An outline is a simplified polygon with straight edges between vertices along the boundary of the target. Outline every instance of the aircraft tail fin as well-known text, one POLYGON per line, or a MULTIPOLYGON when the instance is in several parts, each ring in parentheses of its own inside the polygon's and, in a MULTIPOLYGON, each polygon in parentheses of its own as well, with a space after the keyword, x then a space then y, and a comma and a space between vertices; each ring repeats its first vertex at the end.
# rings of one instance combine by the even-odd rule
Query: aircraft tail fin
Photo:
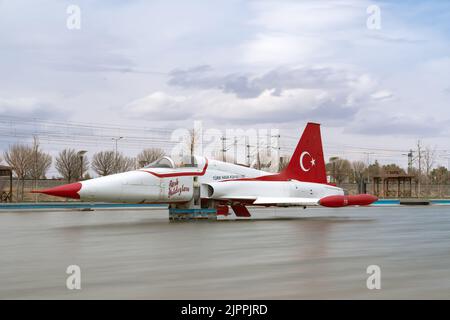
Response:
POLYGON ((288 166, 279 174, 288 179, 294 179, 306 182, 323 183, 327 183, 326 172, 320 129, 320 124, 308 122, 306 127, 295 150, 288 166))

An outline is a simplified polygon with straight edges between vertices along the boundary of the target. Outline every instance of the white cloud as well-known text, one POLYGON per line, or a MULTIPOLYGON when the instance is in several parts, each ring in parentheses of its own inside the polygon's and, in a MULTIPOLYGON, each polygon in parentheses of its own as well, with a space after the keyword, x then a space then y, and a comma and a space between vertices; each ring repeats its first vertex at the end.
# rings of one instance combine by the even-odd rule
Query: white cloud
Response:
POLYGON ((371 98, 375 100, 386 100, 392 98, 393 96, 392 92, 391 92, 388 90, 380 90, 370 95, 371 98))
POLYGON ((3 113, 9 113, 14 111, 17 112, 24 112, 28 113, 30 112, 34 112, 39 106, 36 99, 34 98, 14 98, 12 99, 0 98, 0 111, 3 113))
POLYGON ((444 120, 437 120, 432 117, 418 117, 413 114, 407 114, 398 113, 387 116, 374 114, 367 116, 360 117, 353 127, 347 129, 347 133, 357 133, 366 135, 389 136, 412 136, 417 138, 434 137, 438 137, 448 133, 446 129, 449 122, 444 120))
POLYGON ((49 118, 57 117, 59 114, 58 110, 51 104, 47 102, 31 97, 6 98, 0 97, 0 114, 6 116, 37 117, 51 117, 49 118))
MULTIPOLYGON (((322 66, 296 67, 286 67, 269 70, 261 74, 218 74, 210 67, 202 66, 184 70, 173 71, 169 84, 182 88, 182 92, 188 93, 188 98, 172 97, 167 104, 177 103, 184 110, 189 110, 189 116, 194 119, 213 119, 219 117, 222 122, 272 123, 285 124, 308 119, 314 121, 325 121, 330 125, 351 124, 352 120, 358 112, 373 104, 371 95, 377 96, 377 92, 382 92, 377 81, 367 74, 358 74, 351 70, 322 66)), ((159 106, 164 109, 164 105, 159 106)))
POLYGON ((350 27, 358 23, 357 18, 365 19, 365 9, 370 1, 344 1, 340 0, 328 1, 319 1, 260 1, 253 4, 256 16, 250 23, 268 29, 286 32, 306 33, 320 31, 328 32, 350 27))
POLYGON ((190 115, 189 110, 186 106, 186 103, 189 99, 183 96, 172 96, 163 92, 154 92, 142 98, 133 101, 126 105, 123 112, 132 117, 147 119, 148 121, 173 120, 177 120, 184 119, 190 115))
POLYGON ((134 118, 143 118, 156 121, 165 120, 171 120, 175 121, 201 119, 223 124, 244 123, 250 124, 265 123, 287 123, 299 121, 303 121, 307 118, 316 121, 327 119, 329 124, 350 120, 358 110, 346 107, 340 97, 319 89, 285 89, 281 94, 274 95, 273 90, 267 89, 257 96, 252 98, 242 99, 233 94, 224 92, 216 89, 199 90, 187 96, 178 96, 160 92, 154 93, 132 102, 125 107, 127 115, 134 118))
POLYGON ((250 40, 242 45, 241 49, 242 55, 240 59, 241 63, 249 65, 283 65, 301 62, 305 62, 307 60, 314 54, 324 48, 323 43, 319 38, 294 35, 286 33, 271 33, 257 34, 254 39, 250 40))

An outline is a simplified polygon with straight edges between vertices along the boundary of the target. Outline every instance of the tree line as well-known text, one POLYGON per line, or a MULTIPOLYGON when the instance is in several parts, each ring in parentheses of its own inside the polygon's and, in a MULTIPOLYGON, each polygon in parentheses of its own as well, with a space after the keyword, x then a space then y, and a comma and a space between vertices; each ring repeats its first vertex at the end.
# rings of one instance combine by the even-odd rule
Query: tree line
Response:
POLYGON ((380 165, 377 160, 372 164, 368 165, 362 161, 349 161, 349 160, 336 157, 330 158, 329 162, 326 163, 326 169, 332 181, 337 184, 348 183, 358 183, 369 180, 373 177, 391 173, 400 174, 407 174, 416 178, 420 183, 424 184, 441 185, 450 183, 450 174, 447 168, 443 166, 434 167, 435 162, 432 155, 425 153, 420 166, 416 163, 416 167, 410 166, 405 170, 405 169, 393 163, 384 165, 380 165))
POLYGON ((23 200, 25 180, 33 180, 36 186, 38 179, 47 179, 47 174, 53 162, 60 176, 69 183, 72 182, 91 178, 88 173, 90 169, 100 176, 104 176, 117 173, 125 172, 145 166, 165 155, 164 150, 157 148, 147 148, 143 150, 135 157, 127 157, 122 152, 108 151, 101 151, 96 153, 92 156, 91 161, 79 151, 72 148, 67 148, 59 152, 55 159, 49 154, 43 151, 40 146, 38 138, 34 137, 32 145, 18 143, 10 146, 8 150, 3 153, 4 160, 12 169, 17 179, 16 192, 17 198, 23 200))

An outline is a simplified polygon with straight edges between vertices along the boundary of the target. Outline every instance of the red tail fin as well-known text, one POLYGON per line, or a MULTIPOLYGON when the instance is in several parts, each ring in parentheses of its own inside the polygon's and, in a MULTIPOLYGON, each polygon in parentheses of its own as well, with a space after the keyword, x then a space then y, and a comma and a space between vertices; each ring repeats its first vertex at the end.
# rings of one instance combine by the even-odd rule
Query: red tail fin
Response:
POLYGON ((307 123, 306 127, 302 135, 288 166, 279 174, 288 179, 294 179, 306 182, 327 183, 325 165, 321 137, 320 124, 314 123, 307 123))

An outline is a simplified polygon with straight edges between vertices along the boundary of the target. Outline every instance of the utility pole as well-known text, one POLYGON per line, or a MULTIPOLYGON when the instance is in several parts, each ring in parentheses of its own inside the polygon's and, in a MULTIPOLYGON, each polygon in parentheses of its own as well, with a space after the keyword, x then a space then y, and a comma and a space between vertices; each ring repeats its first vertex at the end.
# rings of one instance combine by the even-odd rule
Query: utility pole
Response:
POLYGON ((408 153, 402 153, 402 155, 406 155, 408 158, 408 174, 410 174, 412 170, 413 160, 414 162, 413 155, 413 154, 415 151, 414 152, 411 148, 408 153))
POLYGON ((83 178, 83 164, 84 156, 87 152, 86 150, 82 150, 77 153, 78 157, 79 155, 80 161, 80 177, 79 181, 81 181, 83 178))
POLYGON ((260 155, 259 140, 259 133, 257 130, 257 167, 259 171, 261 168, 260 155))
POLYGON ((417 143, 418 153, 418 171, 419 169, 418 178, 418 195, 416 196, 420 197, 421 191, 421 157, 421 148, 420 141, 419 139, 417 143))
POLYGON ((410 150, 407 155, 408 155, 408 172, 411 172, 412 168, 413 156, 413 151, 411 148, 410 150))
POLYGON ((234 136, 234 162, 235 164, 239 163, 237 161, 237 143, 238 141, 236 136, 234 136))
POLYGON ((367 184, 371 183, 370 182, 370 155, 375 153, 371 152, 365 152, 365 153, 367 156, 367 184))
POLYGON ((250 150, 249 137, 247 136, 245 138, 246 150, 247 164, 249 168, 250 166, 250 150))
MULTIPOLYGON (((37 189, 38 179, 37 174, 38 168, 37 170, 38 160, 38 152, 39 144, 38 146, 39 141, 37 136, 34 136, 34 144, 33 148, 34 148, 33 152, 34 158, 34 187, 36 191, 37 189)), ((35 194, 35 201, 37 204, 38 200, 38 194, 35 194)))
MULTIPOLYGON (((276 146, 274 147, 272 147, 272 143, 271 143, 270 148, 271 146, 270 151, 271 159, 273 160, 276 158, 274 157, 272 155, 272 150, 275 149, 276 151, 276 157, 277 164, 278 166, 277 171, 280 171, 280 166, 281 162, 280 157, 280 147, 279 143, 280 139, 280 134, 276 134, 278 135, 271 135, 270 138, 270 142, 272 142, 272 137, 273 138, 276 138, 276 146)), ((274 168, 275 164, 272 163, 271 167, 274 168)))
POLYGON ((279 145, 281 135, 279 134, 275 135, 273 135, 270 137, 275 138, 276 138, 276 149, 279 150, 280 150, 280 143, 279 145))
POLYGON ((225 136, 223 136, 221 137, 222 143, 222 161, 225 162, 226 162, 226 140, 227 140, 225 136))

